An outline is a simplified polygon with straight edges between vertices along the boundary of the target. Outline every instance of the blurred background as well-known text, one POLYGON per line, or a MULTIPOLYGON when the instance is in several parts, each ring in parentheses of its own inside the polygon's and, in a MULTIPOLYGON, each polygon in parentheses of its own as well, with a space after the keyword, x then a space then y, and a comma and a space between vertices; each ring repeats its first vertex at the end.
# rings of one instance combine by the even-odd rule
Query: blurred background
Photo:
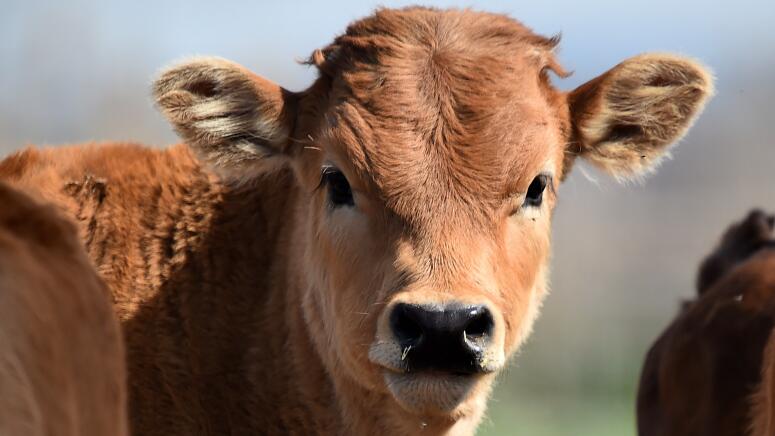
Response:
MULTIPOLYGON (((588 168, 578 167, 561 189, 554 227, 553 288, 532 336, 501 380, 479 435, 633 435, 635 390, 643 357, 651 342, 674 316, 681 300, 692 295, 697 263, 713 247, 723 228, 755 206, 775 209, 775 49, 775 2, 740 0, 721 7, 698 1, 501 1, 471 0, 467 2, 425 1, 425 5, 466 7, 510 14, 544 35, 563 33, 559 59, 574 76, 554 82, 562 89, 570 89, 599 74, 625 58, 646 51, 669 51, 690 55, 711 66, 717 77, 717 94, 686 139, 660 171, 643 184, 622 186, 588 168)), ((134 140, 160 146, 177 141, 170 128, 153 108, 149 96, 149 83, 159 68, 189 55, 219 55, 240 63, 290 89, 301 90, 313 81, 314 71, 295 62, 330 41, 353 20, 368 14, 379 4, 368 1, 211 2, 198 0, 133 2, 2 0, 0 18, 0 157, 27 144, 49 145, 100 140, 134 140)), ((402 6, 410 3, 383 1, 382 6, 402 6)))

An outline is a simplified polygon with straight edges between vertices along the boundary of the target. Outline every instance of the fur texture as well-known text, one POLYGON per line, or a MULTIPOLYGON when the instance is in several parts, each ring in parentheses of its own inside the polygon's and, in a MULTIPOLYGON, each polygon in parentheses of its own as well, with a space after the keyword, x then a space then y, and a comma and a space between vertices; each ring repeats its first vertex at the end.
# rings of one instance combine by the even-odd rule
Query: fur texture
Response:
POLYGON ((285 149, 289 141, 290 118, 294 112, 293 95, 237 65, 222 59, 210 57, 191 60, 185 64, 164 71, 155 82, 153 92, 161 109, 181 137, 191 143, 196 143, 203 156, 215 168, 230 167, 230 172, 224 176, 233 179, 244 179, 267 170, 285 149))
POLYGON ((704 261, 699 274, 697 299, 685 304, 681 312, 650 349, 642 373, 638 395, 638 434, 642 436, 704 435, 734 436, 748 434, 753 416, 756 436, 772 435, 772 339, 763 365, 765 347, 775 324, 775 241, 773 237, 773 217, 755 210, 747 218, 728 229, 719 245, 704 261), (752 410, 752 394, 755 406, 752 410))
POLYGON ((107 289, 93 269, 76 234, 76 228, 51 206, 42 206, 0 182, 0 310, 0 435, 56 436, 75 436, 128 435, 128 424, 126 406, 126 373, 118 323, 111 306, 107 289))
MULTIPOLYGON (((112 291, 126 339, 130 379, 130 413, 134 434, 149 434, 471 434, 481 418, 495 375, 527 336, 547 290, 550 221, 558 185, 577 153, 567 148, 583 129, 575 121, 610 119, 599 115, 613 88, 622 106, 631 98, 641 102, 638 69, 619 67, 570 97, 552 87, 549 72, 564 74, 551 53, 558 40, 539 36, 509 17, 468 11, 414 8, 380 11, 353 24, 329 46, 315 52, 309 62, 319 69, 319 78, 304 92, 291 93, 224 60, 199 59, 165 71, 153 88, 159 107, 188 144, 161 151, 122 145, 22 152, 0 166, 0 176, 59 205, 78 220, 88 252, 112 291), (461 382, 454 374, 410 374, 398 363, 404 353, 391 332, 387 314, 397 303, 449 303, 485 305, 492 313, 493 327, 482 372, 461 382), (323 168, 340 170, 354 194, 351 207, 332 204, 323 168), (541 203, 526 205, 526 191, 540 173, 546 182, 541 203)), ((694 93, 671 93, 668 102, 686 109, 686 116, 659 118, 642 131, 683 132, 704 101, 694 93)), ((672 137, 636 143, 632 152, 657 156, 672 137)), ((670 74, 703 75, 694 63, 674 61, 670 74)), ((663 69, 651 75, 659 84, 663 69)), ((610 156, 629 160, 627 152, 610 156)))
POLYGON ((769 436, 775 434, 775 329, 769 337, 764 353, 764 356, 761 368, 762 376, 760 384, 756 389, 751 399, 752 406, 750 415, 751 417, 750 436, 769 436))
POLYGON ((571 148, 597 167, 621 179, 638 177, 656 168, 670 146, 682 138, 713 92, 712 78, 706 69, 692 60, 667 54, 648 54, 634 57, 623 62, 602 76, 582 86, 571 94, 570 99, 576 132, 576 142, 571 148))

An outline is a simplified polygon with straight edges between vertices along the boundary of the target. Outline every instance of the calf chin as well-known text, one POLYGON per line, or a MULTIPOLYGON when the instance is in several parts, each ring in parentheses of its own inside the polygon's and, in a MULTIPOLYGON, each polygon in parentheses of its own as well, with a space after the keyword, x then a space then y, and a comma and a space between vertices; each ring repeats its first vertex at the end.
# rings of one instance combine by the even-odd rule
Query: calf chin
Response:
POLYGON ((435 373, 425 373, 403 374, 386 371, 384 377, 392 396, 406 411, 419 416, 431 416, 448 417, 455 420, 474 414, 479 406, 484 407, 484 403, 491 389, 493 375, 459 375, 435 373))

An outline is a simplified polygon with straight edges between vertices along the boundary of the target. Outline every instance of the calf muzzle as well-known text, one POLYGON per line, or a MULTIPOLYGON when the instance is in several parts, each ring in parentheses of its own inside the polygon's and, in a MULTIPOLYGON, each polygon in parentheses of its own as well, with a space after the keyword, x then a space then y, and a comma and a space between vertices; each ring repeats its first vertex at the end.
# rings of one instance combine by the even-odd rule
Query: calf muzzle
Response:
POLYGON ((390 312, 390 327, 402 350, 402 359, 408 372, 425 371, 434 371, 458 374, 473 374, 486 372, 482 359, 489 344, 494 327, 493 317, 489 309, 482 305, 464 305, 457 303, 442 305, 427 305, 399 303, 390 312))

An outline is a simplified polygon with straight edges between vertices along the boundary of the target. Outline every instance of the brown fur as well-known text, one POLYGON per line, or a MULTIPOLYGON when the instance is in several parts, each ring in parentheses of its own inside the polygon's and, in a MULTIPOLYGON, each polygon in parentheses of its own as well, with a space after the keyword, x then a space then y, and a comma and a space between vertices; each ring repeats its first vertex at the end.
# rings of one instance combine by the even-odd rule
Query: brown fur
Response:
POLYGON ((751 417, 751 436, 770 436, 775 434, 775 331, 774 329, 767 342, 761 367, 762 377, 760 384, 756 389, 752 398, 751 417))
POLYGON ((712 80, 706 71, 692 67, 692 61, 677 56, 650 54, 637 56, 619 64, 604 75, 580 87, 571 97, 570 101, 578 136, 584 140, 571 147, 596 166, 620 178, 629 178, 633 173, 642 174, 655 168, 665 155, 665 149, 683 136, 694 118, 712 92, 712 80))
MULTIPOLYGON (((755 210, 744 220, 730 227, 717 248, 704 261, 699 274, 697 300, 688 303, 651 348, 645 362, 638 394, 638 430, 640 436, 705 435, 734 436, 748 434, 752 414, 757 416, 757 428, 770 428, 772 406, 770 356, 765 363, 762 387, 756 397, 760 412, 752 413, 750 398, 761 378, 764 349, 775 324, 775 242, 773 238, 773 217, 755 210)), ((757 430, 756 436, 772 435, 771 431, 757 430)))
POLYGON ((126 373, 118 323, 112 310, 107 289, 94 271, 77 237, 75 227, 50 206, 42 206, 0 182, 0 309, 0 434, 34 436, 75 436, 128 435, 126 406, 126 373))
MULTIPOLYGON (((130 413, 134 434, 373 434, 470 434, 482 416, 493 378, 529 333, 547 288, 550 220, 558 185, 578 151, 567 144, 583 144, 585 157, 602 142, 589 142, 576 120, 594 119, 601 126, 609 117, 596 115, 614 87, 619 104, 637 94, 639 108, 682 106, 687 116, 665 116, 654 122, 652 112, 632 113, 629 123, 657 123, 625 143, 612 159, 645 153, 656 156, 681 135, 701 108, 711 84, 703 68, 689 61, 651 56, 646 62, 659 84, 679 73, 696 78, 699 91, 686 93, 659 86, 644 99, 643 81, 627 80, 631 70, 623 67, 568 96, 552 87, 548 72, 563 73, 550 53, 557 40, 540 37, 508 17, 465 11, 414 8, 381 11, 348 27, 346 33, 310 58, 321 74, 308 90, 294 94, 221 59, 199 59, 163 72, 153 88, 159 107, 188 144, 158 151, 123 145, 22 152, 0 165, 0 176, 59 204, 79 220, 86 247, 113 292, 125 330, 131 383, 130 413), (463 379, 444 374, 407 374, 401 363, 402 351, 388 328, 387 313, 397 302, 441 303, 485 304, 493 314, 495 326, 483 363, 487 373, 463 379), (346 176, 354 194, 354 206, 333 208, 321 179, 321 166, 335 166, 346 176), (523 207, 525 193, 533 178, 543 171, 550 179, 541 207, 523 207), (584 108, 585 116, 572 114, 573 108, 584 108), (201 168, 193 153, 208 164, 201 168)), ((627 164, 616 175, 648 169, 627 164)), ((628 64, 635 72, 645 62, 636 58, 628 64)))

